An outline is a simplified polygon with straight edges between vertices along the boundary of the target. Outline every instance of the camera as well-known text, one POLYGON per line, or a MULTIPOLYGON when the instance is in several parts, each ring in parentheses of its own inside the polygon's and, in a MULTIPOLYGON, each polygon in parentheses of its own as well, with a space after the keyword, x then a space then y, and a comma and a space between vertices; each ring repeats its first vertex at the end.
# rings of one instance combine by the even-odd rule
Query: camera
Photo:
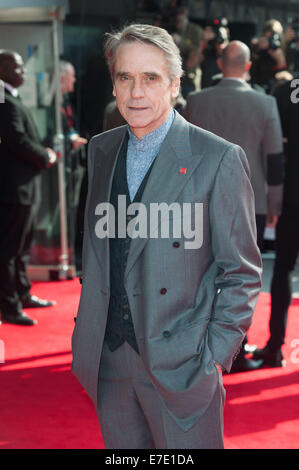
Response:
POLYGON ((273 33, 271 37, 268 38, 269 45, 269 49, 274 50, 276 50, 281 47, 281 42, 280 35, 277 33, 273 33))
POLYGON ((224 42, 229 40, 229 31, 227 25, 228 23, 226 18, 222 18, 220 19, 216 18, 211 20, 206 24, 206 27, 208 27, 214 32, 215 36, 214 38, 209 40, 207 46, 210 49, 214 49, 214 47, 218 44, 223 44, 224 42))

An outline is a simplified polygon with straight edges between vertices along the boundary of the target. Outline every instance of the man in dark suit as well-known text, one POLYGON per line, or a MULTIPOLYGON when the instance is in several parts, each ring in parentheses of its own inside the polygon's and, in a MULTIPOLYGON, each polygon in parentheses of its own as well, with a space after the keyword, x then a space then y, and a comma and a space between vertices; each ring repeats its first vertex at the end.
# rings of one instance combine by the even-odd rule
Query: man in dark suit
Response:
MULTIPOLYGON (((257 231, 257 244, 262 252, 264 233, 266 222, 275 223, 281 211, 283 188, 283 143, 281 125, 276 102, 274 98, 254 90, 245 82, 251 65, 249 48, 241 41, 232 41, 223 51, 221 59, 218 60, 218 64, 223 73, 223 77, 217 85, 189 95, 187 99, 187 104, 184 114, 188 121, 238 145, 245 151, 251 172, 251 182, 255 197, 255 208, 257 231)), ((248 349, 245 341, 239 355, 233 366, 234 372, 247 371, 258 368, 262 365, 261 361, 254 361, 246 357, 248 349)))
POLYGON ((256 242, 253 195, 246 156, 240 147, 188 123, 172 106, 179 92, 182 69, 179 50, 166 30, 149 25, 130 25, 119 32, 108 35, 105 47, 118 108, 128 124, 93 137, 88 148, 88 191, 84 224, 82 293, 72 341, 73 359, 72 370, 95 404, 105 444, 107 448, 223 448, 222 415, 225 397, 222 381, 222 370, 230 371, 233 359, 249 326, 261 283, 261 258, 256 242), (170 217, 177 229, 188 220, 182 220, 180 209, 188 206, 197 226, 194 232, 201 240, 195 247, 186 246, 188 233, 175 230, 170 234, 167 222, 170 217), (202 208, 202 221, 194 212, 194 202, 202 208), (156 218, 154 212, 158 205, 164 213, 156 218), (99 217, 104 209, 109 217, 108 222, 99 217), (139 221, 133 219, 137 202, 139 221))
POLYGON ((276 256, 271 284, 271 311, 269 328, 270 336, 265 347, 255 351, 253 357, 257 359, 263 359, 265 364, 274 367, 279 367, 285 364, 281 348, 285 342, 285 336, 288 311, 292 298, 291 274, 295 267, 299 250, 299 191, 298 187, 299 175, 299 159, 298 155, 299 139, 298 133, 299 121, 299 113, 298 90, 292 86, 297 84, 296 80, 286 82, 278 87, 274 94, 276 98, 281 119, 283 134, 286 143, 285 148, 286 158, 282 212, 277 222, 275 246, 276 256))
POLYGON ((0 126, 1 148, 0 171, 1 176, 0 187, 0 214, 1 218, 0 241, 0 306, 2 322, 23 325, 32 325, 36 323, 23 312, 21 308, 46 307, 54 303, 39 298, 30 294, 31 285, 26 270, 33 233, 36 208, 40 196, 39 183, 41 170, 52 166, 56 160, 56 154, 52 149, 42 147, 35 123, 29 111, 21 102, 18 95, 18 88, 23 84, 25 71, 22 58, 17 52, 2 50, 0 54, 0 79, 4 82, 5 92, 5 100, 0 105, 0 126))

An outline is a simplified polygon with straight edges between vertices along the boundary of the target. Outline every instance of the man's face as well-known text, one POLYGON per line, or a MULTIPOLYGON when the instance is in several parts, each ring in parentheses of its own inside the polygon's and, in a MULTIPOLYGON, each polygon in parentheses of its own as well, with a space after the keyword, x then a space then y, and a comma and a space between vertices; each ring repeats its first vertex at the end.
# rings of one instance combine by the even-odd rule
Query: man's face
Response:
POLYGON ((62 94, 68 94, 73 92, 74 90, 74 85, 76 81, 75 71, 74 67, 70 64, 68 64, 67 68, 61 76, 61 84, 62 94))
POLYGON ((12 86, 12 87, 17 88, 24 83, 25 73, 24 64, 22 58, 19 54, 13 54, 6 59, 1 70, 1 77, 4 81, 12 86))
POLYGON ((140 139, 145 135, 161 126, 169 115, 172 105, 172 99, 178 95, 179 91, 180 82, 179 78, 170 81, 163 51, 157 47, 149 44, 140 43, 136 41, 127 44, 123 44, 119 46, 116 52, 116 56, 114 74, 114 86, 113 91, 119 111, 128 123, 133 133, 140 139))

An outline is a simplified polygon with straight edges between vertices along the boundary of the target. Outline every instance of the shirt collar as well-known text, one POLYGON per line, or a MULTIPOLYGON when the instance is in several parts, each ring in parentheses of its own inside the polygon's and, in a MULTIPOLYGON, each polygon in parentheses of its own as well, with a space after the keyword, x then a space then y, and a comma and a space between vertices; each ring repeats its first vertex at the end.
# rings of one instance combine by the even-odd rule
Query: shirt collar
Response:
POLYGON ((243 79, 238 77, 223 77, 223 80, 234 80, 238 81, 242 83, 246 83, 247 82, 243 79))
POLYGON ((15 97, 19 96, 17 95, 19 94, 17 89, 13 87, 9 84, 5 82, 4 83, 4 87, 15 97))
POLYGON ((146 151, 148 149, 154 146, 156 147, 161 144, 166 136, 172 124, 174 117, 174 110, 172 109, 168 117, 164 123, 156 129, 148 134, 146 134, 140 141, 133 133, 128 126, 130 144, 133 145, 136 150, 146 151))

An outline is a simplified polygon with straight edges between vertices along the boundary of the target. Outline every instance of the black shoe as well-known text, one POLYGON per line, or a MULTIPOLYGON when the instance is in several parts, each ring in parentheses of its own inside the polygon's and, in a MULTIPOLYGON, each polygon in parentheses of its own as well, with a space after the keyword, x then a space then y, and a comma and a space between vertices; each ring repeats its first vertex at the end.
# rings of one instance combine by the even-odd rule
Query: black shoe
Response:
POLYGON ((26 326, 32 326, 38 323, 37 322, 37 321, 30 318, 25 314, 23 312, 19 312, 15 314, 4 314, 2 313, 1 319, 3 324, 7 323, 12 324, 26 326))
POLYGON ((256 370, 262 367, 263 363, 263 360, 256 360, 248 359, 244 357, 238 357, 234 362, 231 369, 230 373, 239 372, 243 372, 256 370))
POLYGON ((53 301, 50 301, 38 298, 37 296, 32 295, 28 295, 28 296, 22 299, 22 304, 23 308, 35 308, 48 307, 53 305, 57 302, 53 301))
POLYGON ((281 350, 271 351, 267 345, 265 348, 261 349, 256 349, 252 356, 254 360, 263 360, 264 364, 269 366, 272 367, 283 367, 287 364, 283 357, 281 350))

